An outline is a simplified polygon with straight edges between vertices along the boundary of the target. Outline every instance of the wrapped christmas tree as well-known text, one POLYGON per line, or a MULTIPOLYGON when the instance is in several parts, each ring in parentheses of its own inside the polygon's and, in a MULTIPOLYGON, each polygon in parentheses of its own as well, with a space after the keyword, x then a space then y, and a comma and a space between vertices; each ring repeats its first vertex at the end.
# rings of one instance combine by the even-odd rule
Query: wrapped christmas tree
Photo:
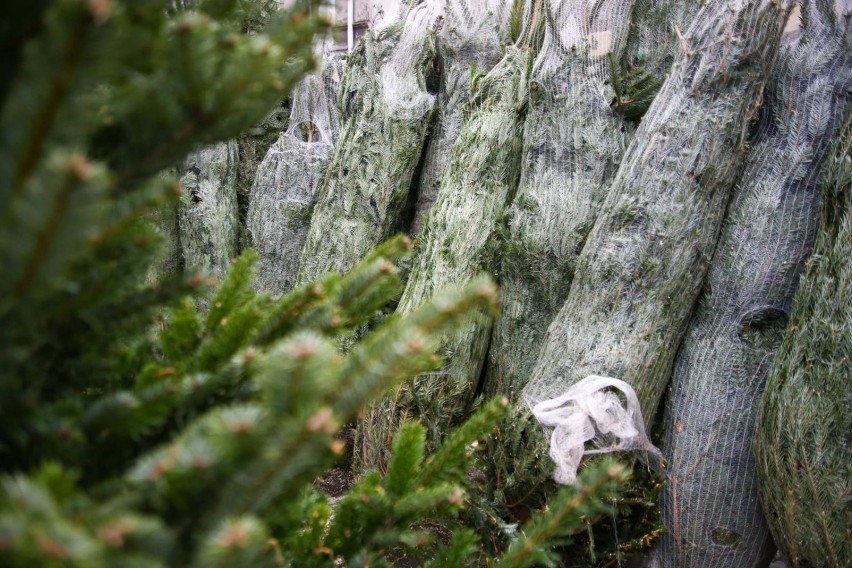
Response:
POLYGON ((306 282, 333 270, 345 272, 379 243, 404 227, 403 214, 411 197, 412 178, 420 158, 435 105, 435 32, 443 11, 443 0, 425 0, 402 14, 401 19, 377 30, 369 29, 348 58, 340 89, 342 119, 340 137, 321 186, 302 254, 297 282, 306 282))
MULTIPOLYGON (((822 210, 819 229, 812 256, 807 262, 794 298, 788 331, 780 345, 767 378, 754 438, 759 492, 772 534, 791 566, 847 566, 852 555, 849 534, 849 464, 852 459, 847 439, 851 430, 849 378, 852 374, 852 273, 850 260, 852 235, 852 119, 847 115, 823 169, 822 210)), ((848 34, 843 45, 849 54, 848 34)))
POLYGON ((517 395, 526 383, 538 357, 544 334, 566 299, 581 249, 596 219, 603 200, 638 121, 651 102, 669 70, 678 45, 675 29, 688 27, 700 6, 699 1, 644 0, 636 2, 603 2, 591 11, 584 2, 554 2, 554 14, 543 49, 536 60, 532 78, 535 90, 525 126, 524 153, 520 186, 508 214, 508 235, 502 250, 499 276, 504 300, 504 312, 495 325, 484 392, 517 395))
POLYGON ((748 566, 768 563, 774 549, 757 495, 757 484, 752 439, 766 377, 782 339, 799 276, 812 248, 819 222, 820 167, 834 131, 848 105, 852 76, 852 53, 844 36, 846 25, 834 13, 834 7, 822 2, 802 2, 802 22, 792 21, 767 90, 766 101, 743 174, 734 194, 695 314, 676 360, 664 425, 669 481, 662 498, 663 519, 667 527, 660 551, 663 566, 748 566))
POLYGON ((327 66, 322 72, 309 75, 292 92, 289 125, 269 150, 260 165, 249 194, 249 202, 246 222, 251 244, 259 254, 259 273, 255 283, 261 289, 280 294, 291 290, 295 283, 302 251, 310 224, 319 189, 339 134, 339 122, 335 97, 330 99, 336 66, 332 64, 327 66))
POLYGON ((464 118, 464 110, 471 96, 471 84, 477 75, 487 73, 500 60, 505 45, 511 43, 510 32, 510 18, 513 8, 516 12, 523 7, 523 0, 514 3, 510 0, 446 0, 444 21, 436 37, 436 47, 441 66, 441 75, 432 130, 424 151, 422 167, 417 185, 415 212, 411 233, 418 234, 422 230, 425 220, 437 197, 451 150, 459 134, 464 118))
MULTIPOLYGON (((450 283, 469 279, 487 268, 499 221, 515 190, 518 178, 523 119, 527 103, 527 74, 539 33, 543 2, 531 2, 526 27, 516 46, 508 47, 505 56, 491 71, 475 80, 466 119, 451 151, 438 194, 422 237, 422 246, 412 268, 397 310, 401 314, 409 313, 430 299, 434 293, 450 283)), ((370 409, 360 428, 359 457, 363 467, 383 467, 393 434, 408 415, 417 415, 429 428, 432 441, 438 440, 469 410, 486 352, 491 318, 484 316, 470 320, 465 327, 446 337, 442 349, 446 363, 440 371, 419 377, 370 409)))
MULTIPOLYGON (((473 565, 483 559, 474 531, 452 524, 466 503, 473 457, 469 449, 506 411, 506 400, 489 401, 434 452, 426 454, 424 427, 409 423, 397 435, 387 475, 371 471, 334 502, 311 484, 346 448, 334 433, 366 403, 407 376, 434 368, 441 337, 472 312, 495 309, 496 289, 486 278, 444 293, 405 318, 393 318, 343 355, 334 338, 360 327, 401 291, 398 263, 408 248, 406 239, 390 240, 344 276, 330 275, 277 299, 252 291, 254 253, 248 251, 234 262, 206 310, 197 308, 208 279, 178 273, 147 286, 142 281, 157 253, 158 238, 148 221, 160 206, 173 202, 177 183, 160 172, 182 162, 193 148, 232 139, 259 120, 309 68, 311 36, 323 26, 313 4, 297 2, 250 37, 242 34, 242 10, 251 3, 175 2, 187 8, 176 15, 159 3, 55 1, 51 3, 15 2, 5 7, 22 31, 0 25, 2 80, 0 97, 0 263, 7 277, 0 281, 0 508, 0 563, 4 566, 241 567, 385 565, 406 557, 436 568, 473 565), (446 542, 436 543, 436 522, 453 528, 441 530, 446 542)), ((567 488, 489 564, 521 568, 556 561, 551 545, 582 525, 583 516, 601 513, 625 477, 623 468, 611 462, 585 475, 583 488, 567 488)))
POLYGON ((232 140, 201 148, 189 155, 179 170, 180 182, 183 188, 178 215, 179 240, 185 266, 192 270, 202 270, 222 280, 225 276, 232 260, 236 255, 238 242, 238 210, 236 185, 237 167, 239 156, 236 142, 232 140))

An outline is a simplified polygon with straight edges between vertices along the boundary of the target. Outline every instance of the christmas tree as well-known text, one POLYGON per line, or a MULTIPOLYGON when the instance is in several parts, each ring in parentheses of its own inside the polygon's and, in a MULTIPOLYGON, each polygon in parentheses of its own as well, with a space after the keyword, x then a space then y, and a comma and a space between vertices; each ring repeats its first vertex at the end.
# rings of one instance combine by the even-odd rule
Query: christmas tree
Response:
MULTIPOLYGON (((0 564, 12 566, 275 566, 389 565, 402 557, 420 558, 432 566, 457 566, 482 560, 476 534, 456 519, 477 490, 469 476, 478 442, 507 412, 504 398, 487 403, 427 456, 425 428, 410 422, 398 431, 386 472, 366 472, 340 499, 329 499, 312 484, 346 449, 336 432, 370 402, 406 378, 438 368, 440 338, 476 313, 494 313, 498 293, 489 280, 479 277, 456 291, 442 292, 405 317, 383 315, 402 288, 397 264, 407 253, 408 239, 395 238, 368 255, 345 276, 330 273, 279 298, 252 290, 256 254, 244 251, 218 287, 204 274, 174 274, 150 283, 147 277, 163 243, 149 220, 177 200, 181 185, 163 173, 202 145, 231 139, 262 119, 313 64, 310 39, 325 25, 311 2, 303 1, 257 25, 260 3, 234 0, 180 2, 95 0, 11 1, 0 34, 0 267, 0 414, 0 564)), ((582 526, 581 517, 602 513, 625 475, 621 467, 608 462, 586 469, 577 486, 564 489, 511 540, 499 566, 531 566, 553 561, 550 545, 582 526)))

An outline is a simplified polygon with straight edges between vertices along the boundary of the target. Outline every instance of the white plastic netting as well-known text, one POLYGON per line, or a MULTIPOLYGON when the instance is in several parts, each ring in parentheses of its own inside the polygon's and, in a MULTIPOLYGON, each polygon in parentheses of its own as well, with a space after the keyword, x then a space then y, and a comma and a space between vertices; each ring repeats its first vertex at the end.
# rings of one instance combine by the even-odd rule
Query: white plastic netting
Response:
POLYGON ((718 231, 733 186, 743 163, 748 123, 756 111, 780 41, 786 10, 771 0, 746 0, 706 4, 684 36, 684 47, 677 58, 673 70, 642 121, 624 157, 577 262, 575 276, 565 303, 545 336, 540 358, 522 394, 529 407, 559 397, 588 375, 616 376, 635 389, 646 426, 651 422, 669 378, 676 351, 685 331, 718 237, 718 231))
POLYGON ((425 52, 422 48, 425 36, 434 33, 444 13, 444 0, 424 0, 406 12, 401 34, 394 50, 380 71, 381 95, 389 115, 394 118, 403 119, 416 119, 430 113, 435 103, 435 94, 423 88, 422 73, 423 64, 434 66, 432 50, 425 52))
POLYGON ((852 85, 852 53, 849 49, 847 25, 842 16, 835 17, 831 3, 809 0, 802 3, 803 27, 799 30, 797 18, 790 24, 768 88, 764 108, 741 181, 735 191, 698 306, 677 358, 665 418, 665 450, 670 459, 670 481, 662 495, 662 514, 667 530, 660 543, 662 566, 756 566, 772 555, 771 537, 758 498, 752 441, 765 379, 784 334, 799 276, 812 248, 818 225, 821 163, 832 134, 848 107, 852 85))
POLYGON ((339 122, 336 101, 336 92, 341 64, 339 59, 324 56, 322 69, 305 77, 292 91, 289 126, 269 149, 258 169, 250 191, 246 224, 251 243, 260 256, 255 288, 281 294, 293 288, 298 271, 300 258, 310 224, 319 189, 339 134, 339 122))
POLYGON ((544 40, 533 65, 528 108, 524 126, 523 153, 519 186, 508 212, 508 232, 498 268, 504 312, 495 325, 484 388, 487 394, 515 395, 520 391, 534 366, 545 331, 566 299, 578 257, 634 128, 612 109, 612 60, 620 60, 627 36, 632 0, 553 0, 548 4, 544 40))
POLYGON ((419 233, 427 215, 437 197, 438 190, 452 146, 458 136, 464 117, 464 108, 470 98, 472 78, 474 74, 486 73, 501 59, 504 45, 509 44, 510 18, 513 4, 511 0, 446 0, 443 24, 437 35, 436 42, 441 68, 441 78, 432 130, 423 158, 423 165, 418 183, 415 216, 411 231, 414 235, 419 233))
POLYGON ((622 451, 638 451, 644 454, 649 465, 659 468, 662 464, 662 454, 651 442, 646 433, 638 399, 634 390, 627 383, 613 378, 590 375, 570 388, 561 396, 539 403, 533 407, 532 413, 542 426, 552 428, 550 454, 555 463, 554 480, 561 484, 574 484, 582 456, 622 451))

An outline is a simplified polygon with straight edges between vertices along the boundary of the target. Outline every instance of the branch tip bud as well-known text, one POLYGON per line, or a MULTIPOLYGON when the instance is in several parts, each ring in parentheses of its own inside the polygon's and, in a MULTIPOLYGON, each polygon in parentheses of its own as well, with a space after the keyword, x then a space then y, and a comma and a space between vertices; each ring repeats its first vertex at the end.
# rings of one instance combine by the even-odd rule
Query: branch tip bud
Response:
POLYGON ((247 544, 248 536, 248 532, 247 528, 243 522, 237 521, 222 534, 219 541, 222 546, 228 548, 244 548, 247 544))
POLYGON ((346 448, 346 444, 343 440, 335 439, 330 443, 330 448, 333 454, 337 456, 342 456, 345 452, 346 448))
POLYGON ((89 12, 95 22, 99 24, 104 22, 109 16, 112 8, 111 4, 112 4, 111 0, 89 0, 88 7, 89 12))
POLYGON ((75 177, 78 181, 87 182, 94 176, 94 166, 92 162, 87 159, 84 155, 78 154, 74 154, 68 158, 66 165, 70 174, 75 177))
POLYGON ((293 345, 290 350, 290 355, 298 359, 304 359, 313 356, 317 351, 316 345, 310 342, 304 341, 306 342, 300 342, 293 345))
POLYGON ((328 434, 334 434, 338 428, 337 422, 334 417, 332 409, 327 406, 323 406, 309 419, 306 426, 309 432, 322 432, 328 434))
POLYGON ((496 286, 490 283, 484 283, 477 288, 477 293, 480 297, 484 299, 491 300, 495 299, 497 295, 497 290, 496 286))

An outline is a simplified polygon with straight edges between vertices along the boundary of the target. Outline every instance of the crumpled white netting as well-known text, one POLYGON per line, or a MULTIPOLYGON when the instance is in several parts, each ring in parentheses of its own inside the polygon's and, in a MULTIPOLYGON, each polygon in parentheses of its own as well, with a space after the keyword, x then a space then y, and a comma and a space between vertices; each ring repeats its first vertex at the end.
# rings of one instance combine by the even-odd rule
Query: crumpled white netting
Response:
POLYGON ((292 91, 290 120, 288 127, 270 148, 259 167, 249 195, 247 226, 252 242, 259 255, 256 288, 277 293, 287 292, 293 287, 298 270, 300 257, 310 223, 311 215, 324 174, 339 134, 339 123, 335 94, 340 72, 340 60, 326 56, 322 58, 323 67, 320 71, 307 75, 292 91))
POLYGON ((554 480, 561 484, 573 484, 576 480, 577 470, 584 455, 600 454, 618 451, 642 451, 654 458, 645 460, 651 465, 659 465, 662 461, 662 454, 651 442, 646 433, 638 399, 632 387, 619 379, 591 375, 569 388, 562 396, 540 402, 533 407, 532 412, 541 425, 552 428, 550 454, 556 465, 554 480), (624 398, 615 393, 612 389, 620 391, 624 398), (587 443, 592 444, 590 449, 585 448, 587 443))

